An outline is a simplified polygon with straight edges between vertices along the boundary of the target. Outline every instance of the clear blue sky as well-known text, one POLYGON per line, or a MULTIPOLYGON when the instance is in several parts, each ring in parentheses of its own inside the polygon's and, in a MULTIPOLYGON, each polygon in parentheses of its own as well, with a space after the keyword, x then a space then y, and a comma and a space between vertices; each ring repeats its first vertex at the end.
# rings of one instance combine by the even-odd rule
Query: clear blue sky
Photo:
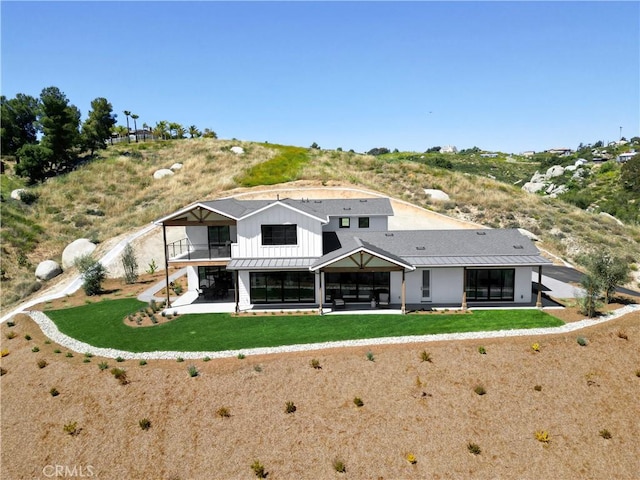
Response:
POLYGON ((139 124, 166 120, 215 130, 219 137, 307 146, 316 141, 321 147, 365 151, 375 147, 419 151, 438 145, 472 146, 515 153, 618 139, 620 126, 625 137, 640 136, 640 2, 122 2, 1 2, 1 93, 11 99, 19 92, 36 96, 47 86, 58 86, 86 118, 92 98, 105 97, 112 103, 120 124, 125 124, 124 109, 140 115, 139 124))

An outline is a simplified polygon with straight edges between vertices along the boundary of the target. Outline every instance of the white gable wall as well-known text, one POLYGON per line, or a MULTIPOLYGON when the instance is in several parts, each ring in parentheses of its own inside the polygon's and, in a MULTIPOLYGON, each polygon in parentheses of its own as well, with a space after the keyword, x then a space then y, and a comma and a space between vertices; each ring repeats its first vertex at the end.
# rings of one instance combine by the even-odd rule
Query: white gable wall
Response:
POLYGON ((340 228, 339 221, 340 217, 330 217, 329 224, 324 226, 324 231, 346 231, 350 232, 355 231, 388 231, 388 216, 372 216, 362 215, 356 216, 344 215, 344 217, 350 217, 351 219, 349 228, 340 228), (360 217, 369 217, 369 228, 359 228, 358 226, 360 217))
MULTIPOLYGON (((318 257, 322 256, 322 225, 319 220, 281 205, 276 205, 259 213, 239 221, 237 233, 238 237, 237 258, 291 258, 318 257), (262 245, 261 225, 274 225, 297 224, 297 245, 267 246, 262 245)), ((236 252, 234 248, 234 257, 236 252)))

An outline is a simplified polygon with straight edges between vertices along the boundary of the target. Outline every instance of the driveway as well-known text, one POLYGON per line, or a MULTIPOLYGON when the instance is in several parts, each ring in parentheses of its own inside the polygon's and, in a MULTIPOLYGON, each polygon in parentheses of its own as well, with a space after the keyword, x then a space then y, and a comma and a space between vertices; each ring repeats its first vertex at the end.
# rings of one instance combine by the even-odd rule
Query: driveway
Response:
MULTIPOLYGON (((547 286, 544 280, 545 276, 560 282, 569 283, 576 283, 578 285, 584 273, 570 267, 558 266, 545 266, 543 269, 543 285, 547 286)), ((640 292, 622 287, 616 288, 616 292, 636 297, 640 297, 640 292)), ((561 298, 568 298, 566 297, 558 297, 561 298)))

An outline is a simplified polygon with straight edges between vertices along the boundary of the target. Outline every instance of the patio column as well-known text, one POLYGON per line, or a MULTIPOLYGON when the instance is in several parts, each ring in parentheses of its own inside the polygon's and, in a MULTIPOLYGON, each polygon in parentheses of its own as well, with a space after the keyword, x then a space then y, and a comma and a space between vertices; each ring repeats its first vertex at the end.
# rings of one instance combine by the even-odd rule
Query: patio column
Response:
POLYGON ((541 296, 542 286, 542 267, 541 264, 538 268, 538 284, 537 295, 536 308, 541 309, 542 307, 542 300, 541 296))
POLYGON ((466 290, 467 276, 467 271, 466 267, 463 267, 463 283, 462 302, 461 309, 463 310, 467 310, 468 306, 467 305, 466 290))
POLYGON ((235 312, 237 315, 239 312, 239 292, 238 294, 239 286, 239 271, 237 270, 235 271, 234 288, 235 312))
POLYGON ((323 277, 322 272, 320 269, 318 272, 319 293, 320 297, 319 298, 319 312, 321 316, 323 313, 323 296, 324 298, 323 291, 323 277))
POLYGON ((170 303, 169 282, 168 261, 168 249, 166 233, 166 227, 164 222, 162 226, 163 234, 164 251, 165 267, 165 276, 166 298, 166 304, 167 308, 171 306, 170 303))
POLYGON ((406 313, 406 304, 405 306, 406 298, 406 288, 405 275, 405 271, 403 268, 402 273, 402 279, 401 300, 401 313, 404 314, 406 313))

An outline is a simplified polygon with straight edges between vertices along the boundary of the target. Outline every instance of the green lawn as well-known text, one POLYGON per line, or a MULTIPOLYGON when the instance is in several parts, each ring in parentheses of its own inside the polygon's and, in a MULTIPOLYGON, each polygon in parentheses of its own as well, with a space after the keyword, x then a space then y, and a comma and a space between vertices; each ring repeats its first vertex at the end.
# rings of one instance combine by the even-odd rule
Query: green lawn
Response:
POLYGON ((509 329, 550 327, 561 326, 563 322, 539 310, 512 310, 478 311, 468 315, 450 314, 424 315, 414 314, 404 315, 382 314, 350 315, 278 315, 235 317, 228 314, 202 314, 184 315, 167 323, 150 327, 131 327, 122 322, 125 316, 136 311, 145 304, 133 299, 105 301, 68 309, 45 311, 63 333, 97 347, 113 348, 133 352, 168 351, 204 351, 208 352, 356 339, 509 329))

